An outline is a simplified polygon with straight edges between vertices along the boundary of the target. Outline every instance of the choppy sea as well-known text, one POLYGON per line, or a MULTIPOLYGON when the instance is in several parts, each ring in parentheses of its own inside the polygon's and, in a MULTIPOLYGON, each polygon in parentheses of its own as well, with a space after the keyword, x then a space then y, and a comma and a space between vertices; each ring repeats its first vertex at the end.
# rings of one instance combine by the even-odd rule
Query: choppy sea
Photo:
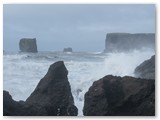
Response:
POLYGON ((74 99, 75 104, 78 108, 78 115, 83 117, 83 113, 84 95, 92 84, 95 81, 105 76, 110 74, 118 76, 124 76, 128 75, 130 76, 134 76, 134 69, 141 63, 145 60, 149 59, 153 55, 156 53, 152 50, 135 50, 131 52, 120 53, 116 52, 117 53, 112 53, 90 52, 75 52, 71 53, 55 52, 52 51, 48 52, 29 53, 9 52, 3 52, 3 89, 9 91, 15 101, 24 100, 30 95, 37 85, 41 78, 47 73, 49 66, 53 63, 57 61, 63 60, 68 71, 68 79, 70 83, 72 92, 74 99))

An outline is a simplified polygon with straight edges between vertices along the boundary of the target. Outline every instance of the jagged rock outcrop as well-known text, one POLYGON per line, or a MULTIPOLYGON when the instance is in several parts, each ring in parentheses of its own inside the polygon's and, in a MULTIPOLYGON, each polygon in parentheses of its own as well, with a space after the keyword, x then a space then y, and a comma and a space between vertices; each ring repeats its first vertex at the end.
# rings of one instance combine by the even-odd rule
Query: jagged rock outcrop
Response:
MULTIPOLYGON (((17 111, 19 111, 19 109, 24 112, 16 112, 17 114, 14 112, 12 112, 18 108, 14 107, 13 107, 14 109, 9 110, 9 107, 4 106, 4 115, 18 115, 21 116, 21 115, 28 116, 74 116, 72 115, 76 116, 78 114, 78 110, 74 104, 73 95, 72 97, 70 85, 67 78, 68 72, 62 60, 51 65, 46 75, 41 79, 36 88, 33 92, 27 99, 23 104, 17 111), (10 111, 8 112, 5 111, 10 111)), ((11 105, 8 106, 16 106, 12 104, 14 102, 11 97, 4 97, 5 104, 7 104, 6 98, 10 98, 9 100, 13 102, 9 102, 11 103, 11 105)), ((19 102, 18 105, 20 104, 19 102)))
POLYGON ((103 51, 108 52, 126 52, 131 51, 136 49, 140 50, 139 49, 149 48, 154 50, 155 48, 155 34, 149 33, 139 33, 135 34, 123 33, 109 33, 106 35, 105 44, 105 50, 103 51))
POLYGON ((64 47, 63 52, 73 52, 72 48, 68 47, 70 48, 65 48, 64 47))
POLYGON ((21 52, 31 52, 35 53, 39 51, 37 49, 36 38, 30 39, 32 38, 22 38, 19 43, 19 48, 21 52))
POLYGON ((150 59, 145 61, 138 66, 136 68, 134 72, 136 77, 144 78, 149 79, 155 79, 155 55, 153 55, 150 59))
POLYGON ((99 80, 94 82, 92 86, 90 87, 88 92, 85 95, 85 99, 83 112, 85 116, 154 116, 155 114, 155 81, 153 80, 148 80, 126 76, 124 77, 118 77, 110 75, 109 75, 99 80))
POLYGON ((42 107, 42 109, 46 109, 47 113, 47 115, 76 115, 78 111, 74 111, 73 113, 71 113, 67 111, 72 107, 71 109, 75 109, 76 110, 76 108, 74 105, 73 97, 71 93, 71 90, 70 85, 67 78, 68 72, 62 61, 60 61, 51 65, 46 75, 40 81, 33 93, 27 98, 26 103, 29 104, 34 105, 36 104, 42 107))

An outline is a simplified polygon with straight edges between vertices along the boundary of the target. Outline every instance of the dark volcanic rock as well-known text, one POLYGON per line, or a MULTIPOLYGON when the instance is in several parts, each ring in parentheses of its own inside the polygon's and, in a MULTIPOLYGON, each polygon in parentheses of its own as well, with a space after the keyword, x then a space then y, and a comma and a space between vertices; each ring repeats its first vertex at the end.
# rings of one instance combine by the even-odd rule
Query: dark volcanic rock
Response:
MULTIPOLYGON (((33 115, 40 116, 75 116, 78 114, 78 110, 74 104, 73 95, 72 97, 70 85, 67 78, 68 72, 62 60, 51 65, 46 75, 41 79, 36 88, 33 92, 27 99, 24 104, 22 108, 21 106, 21 110, 26 112, 15 114, 13 113, 7 114, 4 115, 20 115, 35 116, 33 115)), ((4 110, 8 110, 9 109, 5 107, 4 110)), ((6 101, 6 98, 4 98, 4 101, 6 101)), ((12 106, 12 104, 8 106, 12 106)))
POLYGON ((155 34, 149 33, 139 33, 135 34, 123 33, 109 33, 106 35, 105 46, 105 52, 126 52, 131 51, 136 49, 140 50, 139 49, 149 48, 154 50, 155 48, 155 34))
POLYGON ((63 52, 73 52, 72 48, 68 47, 70 48, 65 48, 64 47, 63 52))
POLYGON ((136 66, 135 72, 134 72, 136 77, 144 78, 149 79, 155 79, 155 55, 153 55, 150 59, 145 61, 142 63, 137 67, 136 66))
MULTIPOLYGON (((10 93, 4 90, 3 93, 3 116, 25 116, 40 115, 36 113, 39 113, 40 107, 41 106, 35 105, 29 105, 27 104, 23 101, 15 101, 13 100, 11 95, 9 94, 10 93)), ((43 111, 44 113, 45 111, 45 110, 43 111)), ((42 112, 42 110, 40 111, 42 112)))
POLYGON ((3 91, 3 115, 6 116, 14 116, 21 115, 23 111, 22 109, 23 109, 24 102, 22 101, 18 102, 13 100, 11 94, 10 96, 9 92, 5 91, 3 91))
POLYGON ((62 61, 60 61, 51 65, 49 69, 47 74, 42 78, 34 91, 28 98, 26 101, 27 104, 37 105, 41 106, 42 109, 46 109, 47 114, 45 115, 77 115, 77 113, 67 113, 67 110, 72 108, 70 108, 71 105, 73 109, 77 109, 76 108, 74 105, 73 97, 71 93, 71 90, 70 85, 67 78, 68 72, 62 61))
POLYGON ((22 38, 19 43, 19 47, 21 52, 33 52, 33 53, 37 52, 37 49, 36 38, 30 39, 32 38, 22 38))
POLYGON ((145 80, 126 76, 124 77, 117 77, 110 75, 109 75, 99 80, 94 82, 92 86, 90 87, 88 92, 85 95, 85 100, 84 105, 83 112, 85 116, 139 116, 137 115, 144 116, 154 116, 155 114, 155 81, 153 80, 145 80))

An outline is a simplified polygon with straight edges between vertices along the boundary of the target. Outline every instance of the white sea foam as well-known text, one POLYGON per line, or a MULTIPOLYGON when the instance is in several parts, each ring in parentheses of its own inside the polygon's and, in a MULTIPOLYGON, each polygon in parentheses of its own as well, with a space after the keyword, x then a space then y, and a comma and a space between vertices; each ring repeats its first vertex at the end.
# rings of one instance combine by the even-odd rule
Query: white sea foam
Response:
MULTIPOLYGON (((84 58, 79 54, 75 56, 69 55, 68 57, 63 55, 60 56, 59 57, 57 53, 58 58, 52 60, 38 58, 33 55, 34 56, 28 58, 28 54, 11 54, 13 55, 8 54, 3 56, 4 63, 3 68, 4 72, 3 73, 4 80, 3 85, 4 83, 4 89, 9 91, 13 98, 13 99, 18 100, 25 100, 31 93, 35 88, 37 85, 39 81, 46 73, 47 72, 50 65, 51 64, 59 60, 64 60, 66 66, 69 72, 68 77, 71 87, 72 93, 74 98, 75 104, 78 108, 79 112, 79 116, 83 116, 82 108, 83 110, 84 98, 84 94, 86 93, 93 82, 109 74, 121 76, 130 75, 130 76, 134 76, 133 72, 134 72, 135 67, 137 66, 145 60, 150 58, 153 54, 156 54, 152 51, 148 50, 146 51, 136 51, 128 53, 111 53, 99 55, 98 56, 94 54, 90 55, 90 57, 82 59, 84 58), (79 61, 77 57, 81 57, 79 61), (66 58, 67 59, 62 59, 62 58, 66 58), (76 57, 76 59, 73 58, 76 57)), ((54 54, 50 54, 51 58, 53 58, 54 54)), ((86 57, 83 52, 82 56, 86 57)))

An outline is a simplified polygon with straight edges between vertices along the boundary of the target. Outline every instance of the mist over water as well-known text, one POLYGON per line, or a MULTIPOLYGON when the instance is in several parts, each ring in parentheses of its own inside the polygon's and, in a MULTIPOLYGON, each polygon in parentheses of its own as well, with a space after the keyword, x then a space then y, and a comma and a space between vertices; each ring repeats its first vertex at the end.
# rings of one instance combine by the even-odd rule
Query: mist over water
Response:
POLYGON ((28 96, 32 93, 35 88, 40 80, 47 72, 50 65, 56 61, 63 60, 68 71, 68 79, 70 83, 72 92, 74 99, 75 104, 78 108, 79 116, 83 115, 84 94, 88 91, 89 87, 93 84, 94 81, 98 80, 106 75, 112 74, 118 76, 124 76, 128 75, 130 76, 134 76, 134 69, 141 63, 145 60, 149 59, 153 55, 155 54, 155 51, 147 49, 149 50, 143 50, 139 51, 137 50, 130 52, 122 53, 96 53, 78 52, 67 54, 60 52, 40 52, 36 54, 30 53, 17 53, 5 52, 3 56, 3 85, 3 89, 9 91, 12 96, 14 100, 26 100, 28 96))

